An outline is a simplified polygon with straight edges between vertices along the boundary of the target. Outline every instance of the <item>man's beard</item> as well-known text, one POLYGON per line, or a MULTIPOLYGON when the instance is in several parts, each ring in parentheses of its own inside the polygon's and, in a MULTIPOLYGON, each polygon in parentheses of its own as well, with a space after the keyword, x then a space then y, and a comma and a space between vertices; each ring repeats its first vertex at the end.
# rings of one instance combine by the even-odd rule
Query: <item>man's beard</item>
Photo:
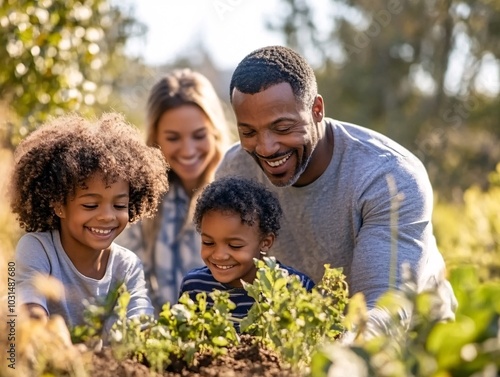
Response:
MULTIPOLYGON (((311 159, 312 153, 310 153, 305 161, 296 166, 294 173, 290 179, 284 182, 282 181, 275 182, 277 181, 271 179, 269 174, 262 166, 265 162, 260 159, 255 153, 251 153, 252 157, 258 164, 258 165, 272 184, 277 187, 288 187, 292 186, 296 183, 307 168, 311 159)), ((294 150, 293 154, 298 155, 297 151, 294 150)), ((299 161, 297 157, 297 164, 299 164, 299 161)), ((274 178, 275 176, 270 175, 274 178)))

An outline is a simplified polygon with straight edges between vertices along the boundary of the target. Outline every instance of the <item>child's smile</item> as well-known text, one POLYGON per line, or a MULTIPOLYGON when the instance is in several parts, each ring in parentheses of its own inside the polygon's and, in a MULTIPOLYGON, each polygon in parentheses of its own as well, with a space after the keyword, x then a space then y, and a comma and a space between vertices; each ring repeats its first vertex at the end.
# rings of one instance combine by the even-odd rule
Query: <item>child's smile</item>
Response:
POLYGON ((236 265, 224 265, 212 264, 216 267, 223 270, 226 270, 234 267, 236 265))
POLYGON ((104 235, 108 235, 113 230, 111 229, 103 229, 93 228, 89 228, 91 232, 100 234, 104 235))
POLYGON ((107 228, 86 227, 86 229, 88 229, 92 235, 94 237, 100 241, 106 240, 110 240, 113 241, 115 237, 119 234, 116 233, 117 227, 107 228))

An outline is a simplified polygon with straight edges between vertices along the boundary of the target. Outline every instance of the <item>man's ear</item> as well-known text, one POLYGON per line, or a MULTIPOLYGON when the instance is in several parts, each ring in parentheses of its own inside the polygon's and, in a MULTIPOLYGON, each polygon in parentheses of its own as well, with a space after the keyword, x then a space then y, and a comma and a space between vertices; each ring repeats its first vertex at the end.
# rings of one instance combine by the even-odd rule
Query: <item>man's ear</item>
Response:
POLYGON ((315 122, 318 123, 322 121, 325 115, 324 112, 324 102, 322 96, 318 94, 315 98, 312 107, 312 115, 315 122))

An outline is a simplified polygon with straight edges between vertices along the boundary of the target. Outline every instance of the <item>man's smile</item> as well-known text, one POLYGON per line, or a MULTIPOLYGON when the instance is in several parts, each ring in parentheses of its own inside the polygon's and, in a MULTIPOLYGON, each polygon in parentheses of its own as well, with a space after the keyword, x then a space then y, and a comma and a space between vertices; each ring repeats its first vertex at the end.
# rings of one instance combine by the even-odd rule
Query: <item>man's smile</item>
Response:
POLYGON ((265 163, 272 167, 276 167, 280 166, 286 162, 290 157, 292 154, 292 152, 290 152, 282 158, 281 158, 278 160, 274 161, 270 161, 266 159, 263 160, 265 163))

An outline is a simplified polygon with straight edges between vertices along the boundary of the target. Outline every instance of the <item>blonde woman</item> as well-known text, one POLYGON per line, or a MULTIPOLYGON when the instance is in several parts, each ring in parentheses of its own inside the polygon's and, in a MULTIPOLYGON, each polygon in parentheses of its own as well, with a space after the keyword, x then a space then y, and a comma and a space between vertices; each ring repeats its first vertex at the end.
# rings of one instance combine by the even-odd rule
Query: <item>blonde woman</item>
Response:
POLYGON ((213 180, 215 170, 223 156, 227 146, 228 128, 221 103, 212 85, 205 76, 189 69, 174 70, 162 78, 151 89, 148 100, 147 113, 147 145, 159 146, 170 167, 168 174, 170 188, 159 207, 155 217, 130 226, 123 232, 117 242, 136 252, 143 262, 151 298, 158 313, 165 302, 177 303, 181 281, 184 275, 190 270, 204 265, 200 255, 201 241, 191 220, 196 197, 201 188, 213 180))

